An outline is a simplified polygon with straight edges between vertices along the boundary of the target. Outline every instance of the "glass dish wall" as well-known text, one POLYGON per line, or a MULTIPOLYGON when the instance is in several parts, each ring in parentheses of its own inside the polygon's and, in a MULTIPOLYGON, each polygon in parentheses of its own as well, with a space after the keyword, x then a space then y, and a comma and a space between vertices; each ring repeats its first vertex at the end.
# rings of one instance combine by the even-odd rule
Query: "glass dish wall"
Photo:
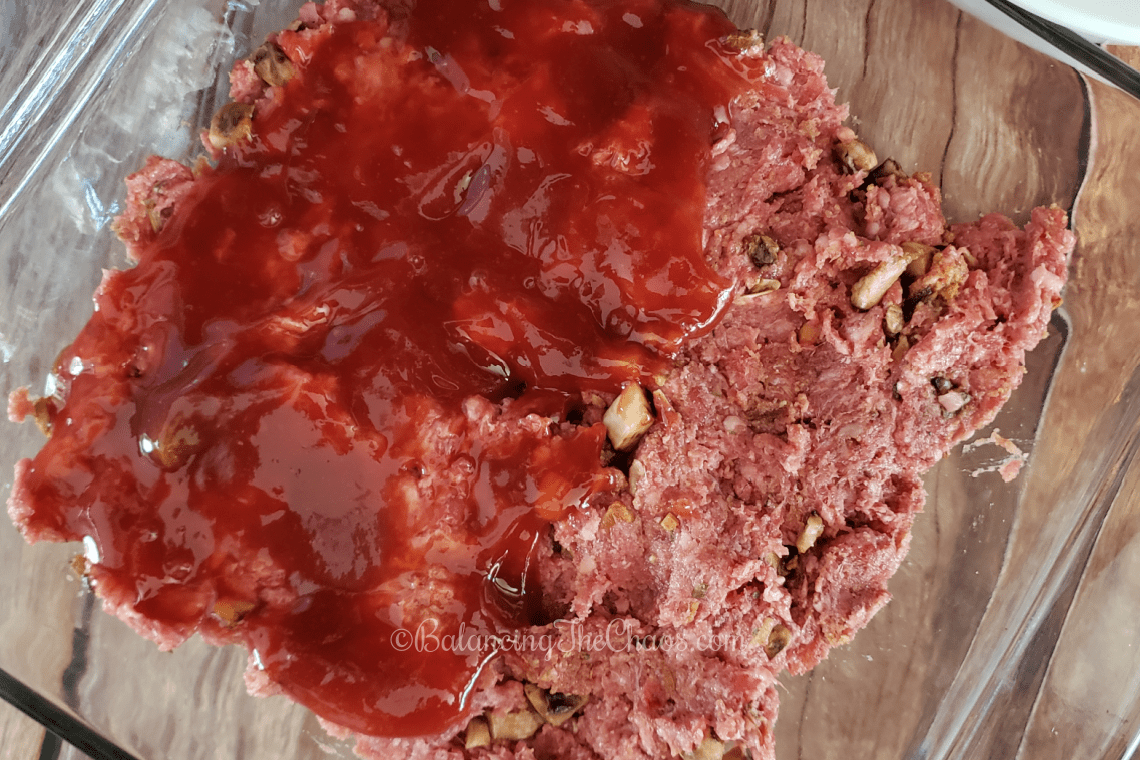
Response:
MULTIPOLYGON (((1130 211, 1139 201, 1140 149, 1133 135, 1140 104, 1118 92, 1084 84, 1074 72, 992 30, 942 0, 721 0, 737 24, 783 35, 826 57, 829 80, 851 107, 853 128, 883 156, 892 156, 909 172, 929 170, 942 189, 949 218, 963 221, 995 209, 1023 222, 1034 205, 1055 203, 1071 211, 1079 242, 1064 306, 1056 312, 1048 339, 1033 354, 1025 382, 993 426, 1030 454, 1028 467, 1009 485, 995 472, 1007 453, 992 444, 969 445, 943 461, 928 477, 929 504, 917 523, 910 558, 891 585, 895 599, 856 640, 807 677, 787 678, 777 735, 780 757, 959 758, 1130 757, 1140 736, 1140 472, 1133 466, 1140 420, 1139 230, 1130 211)), ((197 152, 197 132, 226 99, 229 65, 295 16, 298 0, 45 0, 39 3, 0 2, 0 256, 5 274, 0 299, 0 394, 28 384, 38 393, 54 357, 87 319, 101 268, 126 265, 109 223, 125 196, 122 180, 153 152, 186 160, 197 152)), ((307 711, 279 699, 248 698, 241 679, 245 652, 210 648, 196 640, 167 655, 105 614, 68 566, 79 546, 26 546, 9 522, 1 522, 0 536, 0 692, 48 721, 95 757, 127 752, 140 758, 351 758, 347 744, 330 740, 307 711)), ((0 493, 8 497, 15 460, 33 453, 42 439, 33 425, 8 425, 0 437, 0 493)))

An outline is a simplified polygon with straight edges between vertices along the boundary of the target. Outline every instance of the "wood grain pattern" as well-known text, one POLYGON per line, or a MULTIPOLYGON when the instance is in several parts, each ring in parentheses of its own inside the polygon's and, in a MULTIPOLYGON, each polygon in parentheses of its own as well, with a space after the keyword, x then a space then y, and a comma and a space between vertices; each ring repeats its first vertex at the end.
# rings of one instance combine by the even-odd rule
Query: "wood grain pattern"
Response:
MULTIPOLYGON (((1140 473, 1134 465, 1125 475, 1058 626, 1057 647, 1042 678, 1042 686, 1021 746, 1025 757, 1123 757, 1140 727, 1140 650, 1137 646, 1140 615, 1140 473)), ((1080 242, 1072 280, 1080 291, 1069 310, 1076 339, 1068 364, 1077 370, 1059 377, 1057 392, 1067 398, 1081 398, 1084 402, 1055 410, 1054 419, 1076 441, 1093 442, 1097 421, 1115 421, 1115 407, 1140 362, 1140 339, 1134 326, 1140 321, 1140 278, 1134 266, 1140 253, 1140 225, 1135 210, 1140 201, 1140 144, 1135 137, 1135 126, 1140 117, 1140 102, 1099 82, 1090 85, 1095 122, 1095 142, 1088 180, 1080 195, 1075 213, 1080 242)), ((1140 67, 1140 48, 1115 48, 1110 51, 1134 67, 1140 67)), ((1042 486, 1060 490, 1069 471, 1061 465, 1042 486)), ((1055 453, 1057 463, 1074 468, 1073 447, 1055 453)))
MULTIPOLYGON (((1000 498, 963 480, 959 459, 945 464, 930 479, 930 507, 916 527, 911 556, 891 586, 896 600, 877 616, 868 630, 809 676, 785 681, 778 734, 780 758, 907 757, 953 673, 944 664, 962 659, 982 610, 965 604, 997 582, 1011 530, 1002 498, 1047 505, 1079 459, 1079 446, 1140 359, 1140 342, 1130 325, 1140 319, 1135 268, 1140 231, 1128 208, 1139 203, 1134 180, 1140 173, 1140 156, 1134 136, 1135 104, 1094 88, 1097 106, 1095 139, 1102 149, 1090 170, 1077 208, 1081 247, 1074 271, 1073 346, 1054 386, 1049 439, 1034 452, 1034 476, 1000 498), (915 700, 908 686, 920 680, 935 691, 915 700), (1117 354, 1106 362, 1106 345, 1117 354)), ((783 34, 828 59, 827 74, 840 99, 851 103, 853 127, 884 156, 893 156, 907 171, 929 170, 945 194, 949 216, 971 220, 982 210, 1000 210, 1022 219, 1032 205, 1053 202, 1071 206, 1078 189, 1084 97, 1079 79, 1070 71, 969 19, 944 0, 719 0, 738 25, 761 29, 770 37, 783 34)), ((349 757, 344 745, 326 739, 312 716, 277 699, 249 700, 239 687, 244 656, 234 650, 211 650, 197 640, 169 656, 126 631, 122 624, 97 612, 91 628, 91 669, 78 683, 75 701, 83 714, 113 737, 133 743, 144 757, 266 756, 349 757), (143 704, 162 718, 141 728, 131 720, 143 704), (206 737, 182 724, 188 714, 213 732, 206 737)), ((1036 706, 1020 700, 1009 713, 1013 731, 1030 721, 1039 757, 1093 755, 1058 755, 1049 733, 1068 705, 1059 666, 1046 681, 1056 698, 1036 706)), ((0 760, 37 758, 45 730, 16 710, 0 702, 0 760)), ((65 627, 54 645, 24 626, 29 662, 54 685, 70 660, 72 630, 65 627)), ((1009 560, 1032 562, 1034 521, 1022 520, 1009 560)), ((1121 532, 1117 545, 1103 544, 1091 567, 1108 573, 1131 545, 1121 532)), ((42 613, 47 593, 22 595, 7 619, 42 613)), ((50 608, 69 620, 75 589, 55 583, 50 608)), ((65 562, 35 548, 47 567, 65 568, 65 562)), ((1140 50, 1121 50, 1135 65, 1140 65, 1140 50)), ((1134 521, 1120 521, 1129 538, 1136 530, 1134 521)), ((1079 637, 1081 630, 1072 625, 1061 637, 1079 637)))
POLYGON ((1134 68, 1140 70, 1140 47, 1134 47, 1118 45, 1109 45, 1107 48, 1112 54, 1120 58, 1134 68))
MULTIPOLYGON (((881 157, 892 156, 908 171, 929 171, 943 192, 945 212, 951 221, 971 221, 984 212, 999 211, 1024 224, 1032 207, 1055 203, 1071 210, 1084 175, 1086 95, 1077 74, 1007 38, 944 2, 859 0, 758 3, 728 0, 721 5, 739 25, 759 28, 770 38, 782 33, 829 61, 826 71, 839 100, 851 103, 851 124, 881 157)), ((1001 489, 963 476, 984 456, 954 454, 929 476, 927 513, 916 523, 910 557, 891 585, 894 598, 863 633, 806 677, 785 679, 777 730, 777 757, 914 757, 917 745, 968 650, 993 588, 998 585, 1012 529, 1025 504, 1019 487, 1001 489)), ((1027 381, 997 426, 1031 444, 1037 429, 1017 427, 1024 418, 1037 421, 1063 337, 1054 333, 1027 381)), ((1007 731, 1013 747, 998 732, 987 738, 1003 757, 1013 757, 1022 727, 1028 725, 1043 672, 1026 674, 1026 691, 1009 698, 1007 731)), ((1062 445, 1065 437, 1049 436, 1062 445)))
POLYGON ((38 759, 45 734, 45 729, 35 721, 0 699, 0 760, 33 760, 38 759))

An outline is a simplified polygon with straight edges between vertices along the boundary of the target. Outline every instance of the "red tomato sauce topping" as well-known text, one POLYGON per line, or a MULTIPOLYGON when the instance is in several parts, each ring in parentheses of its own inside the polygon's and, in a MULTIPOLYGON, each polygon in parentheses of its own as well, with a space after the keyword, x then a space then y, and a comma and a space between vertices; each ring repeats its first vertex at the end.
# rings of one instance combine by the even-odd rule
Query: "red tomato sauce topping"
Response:
POLYGON ((735 29, 720 13, 679 1, 425 0, 403 15, 341 22, 277 35, 298 74, 258 103, 252 136, 202 172, 133 269, 110 274, 98 291, 93 319, 58 361, 52 436, 25 479, 39 528, 65 539, 93 538, 100 556, 89 568, 98 587, 154 622, 158 638, 202 632, 251 647, 271 680, 323 717, 364 734, 427 735, 460 726, 470 712, 468 696, 489 653, 428 646, 450 632, 501 634, 548 621, 551 612, 526 570, 535 550, 550 551, 546 525, 584 510, 618 485, 621 475, 603 464, 604 427, 569 424, 584 394, 615 394, 631 380, 651 388, 683 343, 714 325, 733 290, 706 263, 702 235, 709 148, 747 78, 719 41, 735 29))

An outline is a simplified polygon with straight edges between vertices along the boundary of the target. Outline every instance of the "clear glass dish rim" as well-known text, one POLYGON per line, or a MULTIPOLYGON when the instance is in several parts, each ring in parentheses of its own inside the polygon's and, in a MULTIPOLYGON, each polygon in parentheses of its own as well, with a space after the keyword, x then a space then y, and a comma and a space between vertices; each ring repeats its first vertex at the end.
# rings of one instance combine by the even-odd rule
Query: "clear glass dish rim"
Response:
MULTIPOLYGON (((94 760, 140 760, 68 710, 0 668, 0 697, 45 727, 48 731, 74 746, 94 760)), ((1115 87, 1140 100, 1140 73, 1106 51, 1065 27, 1037 16, 1008 0, 985 0, 988 4, 1000 11, 1039 39, 1086 66, 1115 87)), ((8 103, 0 114, 0 136, 8 134, 21 120, 22 103, 13 100, 8 103)), ((4 167, 21 145, 0 139, 0 167, 4 167)), ((1126 469, 1132 465, 1139 443, 1115 452, 1126 469)), ((65 47, 74 46, 89 29, 79 29, 61 43, 65 47)), ((131 0, 100 0, 96 8, 120 8, 131 0)), ((109 66, 100 73, 100 78, 91 84, 97 85, 113 72, 109 66)), ((159 0, 144 0, 151 11, 160 4, 159 0)), ((114 56, 116 61, 128 51, 120 47, 114 56)))

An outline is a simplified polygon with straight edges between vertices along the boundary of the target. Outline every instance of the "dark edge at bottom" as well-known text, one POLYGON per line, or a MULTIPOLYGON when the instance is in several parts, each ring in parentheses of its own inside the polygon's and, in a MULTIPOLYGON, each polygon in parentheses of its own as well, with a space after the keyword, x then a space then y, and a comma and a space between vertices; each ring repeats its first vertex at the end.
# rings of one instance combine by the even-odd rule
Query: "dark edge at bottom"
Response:
MULTIPOLYGON (((94 729, 65 710, 57 706, 5 671, 0 668, 0 697, 45 727, 51 734, 71 744, 94 760, 140 760, 101 735, 94 729)), ((45 738, 44 747, 48 746, 51 739, 45 738)))

